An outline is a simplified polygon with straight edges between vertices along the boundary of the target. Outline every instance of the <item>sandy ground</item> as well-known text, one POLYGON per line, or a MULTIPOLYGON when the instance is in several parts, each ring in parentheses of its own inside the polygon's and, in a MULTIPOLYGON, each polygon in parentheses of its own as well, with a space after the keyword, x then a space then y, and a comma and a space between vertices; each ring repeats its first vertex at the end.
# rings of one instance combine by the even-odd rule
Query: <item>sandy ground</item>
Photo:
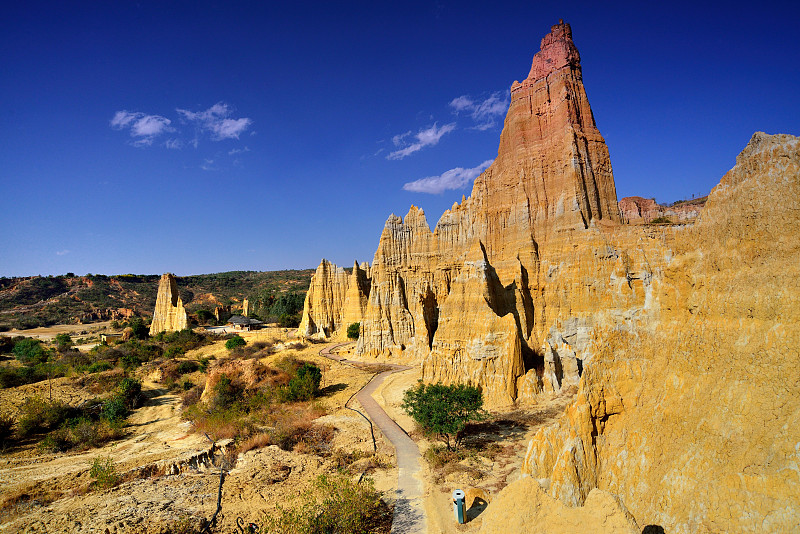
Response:
POLYGON ((89 324, 57 325, 22 330, 12 329, 2 334, 10 337, 15 336, 21 336, 38 338, 44 341, 52 341, 59 333, 68 333, 74 338, 96 335, 100 332, 105 332, 110 330, 110 321, 89 324))
MULTIPOLYGON (((147 402, 131 416, 123 438, 100 448, 78 453, 42 454, 32 444, 7 450, 0 457, 0 492, 5 496, 26 492, 37 494, 51 492, 60 498, 48 504, 40 504, 34 500, 0 513, 0 532, 157 532, 163 525, 181 518, 210 517, 215 510, 219 476, 218 465, 225 460, 226 447, 211 449, 211 443, 180 418, 180 398, 153 381, 144 381, 147 402), (119 473, 129 473, 124 483, 112 489, 89 491, 91 463, 98 457, 111 457, 119 473)), ((309 487, 318 474, 334 470, 328 458, 286 451, 270 446, 239 455, 223 486, 222 511, 218 519, 218 532, 234 532, 236 518, 258 522, 278 504, 289 505, 309 487)), ((280 351, 264 359, 265 363, 290 354, 323 367, 323 386, 328 392, 318 400, 329 413, 317 422, 334 426, 335 430, 332 448, 350 452, 357 450, 372 452, 373 446, 368 424, 357 414, 344 408, 345 403, 372 377, 372 373, 334 362, 317 354, 325 344, 298 345, 282 328, 241 333, 248 342, 273 340, 280 351)), ((376 487, 391 497, 397 477, 392 450, 380 433, 376 432, 378 452, 389 467, 370 471, 376 487)), ((28 394, 46 395, 51 386, 43 382, 10 390, 0 390, 0 406, 17 406, 28 394)), ((53 396, 74 404, 93 395, 75 386, 68 377, 52 381, 53 396)), ((223 341, 191 352, 187 356, 192 358, 211 357, 218 359, 230 357, 223 341)))

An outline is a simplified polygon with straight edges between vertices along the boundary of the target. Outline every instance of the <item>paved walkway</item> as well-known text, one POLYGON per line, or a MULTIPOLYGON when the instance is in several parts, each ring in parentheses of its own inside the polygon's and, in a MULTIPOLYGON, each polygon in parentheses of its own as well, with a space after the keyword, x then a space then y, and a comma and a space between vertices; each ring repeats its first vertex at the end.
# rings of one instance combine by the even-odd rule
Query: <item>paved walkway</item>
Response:
MULTIPOLYGON (((374 392, 387 376, 393 373, 409 369, 407 366, 391 365, 392 369, 378 374, 360 391, 355 395, 371 420, 383 433, 395 448, 398 467, 398 477, 395 506, 391 534, 426 533, 426 519, 423 498, 424 490, 421 478, 420 452, 416 444, 394 420, 389 417, 372 396, 374 392)), ((343 363, 372 365, 364 362, 349 360, 330 354, 331 350, 347 344, 347 342, 327 347, 321 351, 320 355, 343 363)))

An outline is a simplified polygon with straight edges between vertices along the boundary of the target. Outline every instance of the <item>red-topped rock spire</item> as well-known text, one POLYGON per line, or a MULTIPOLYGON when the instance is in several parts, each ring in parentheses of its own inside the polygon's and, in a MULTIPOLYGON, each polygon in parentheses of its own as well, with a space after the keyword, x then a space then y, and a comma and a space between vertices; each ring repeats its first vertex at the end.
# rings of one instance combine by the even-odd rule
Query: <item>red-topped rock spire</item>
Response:
MULTIPOLYGON (((587 227, 595 220, 619 221, 615 185, 607 146, 596 125, 583 84, 579 53, 573 42, 570 25, 561 21, 541 41, 540 51, 535 54, 528 77, 522 82, 515 81, 511 88, 511 104, 507 114, 496 161, 476 183, 476 187, 490 192, 500 192, 510 187, 527 197, 531 211, 530 216, 534 239, 543 239, 554 230, 587 227)), ((491 211, 500 199, 488 198, 487 207, 491 211)))

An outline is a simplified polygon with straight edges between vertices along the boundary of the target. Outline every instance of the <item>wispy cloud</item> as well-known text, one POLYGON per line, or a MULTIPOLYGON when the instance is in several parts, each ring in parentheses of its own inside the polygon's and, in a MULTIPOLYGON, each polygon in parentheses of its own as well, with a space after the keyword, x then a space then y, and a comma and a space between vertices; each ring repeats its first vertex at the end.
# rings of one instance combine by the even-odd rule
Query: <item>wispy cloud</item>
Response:
POLYGON ((475 123, 474 129, 481 130, 485 130, 493 127, 497 124, 498 120, 504 116, 509 106, 509 96, 507 92, 495 92, 485 99, 477 101, 466 95, 459 96, 451 101, 449 105, 453 108, 456 113, 465 112, 469 113, 475 123))
POLYGON ((68 254, 72 251, 65 249, 63 250, 54 252, 58 256, 63 256, 68 254))
POLYGON ((392 160, 398 160, 418 151, 427 146, 432 146, 437 144, 442 136, 452 131, 457 127, 455 123, 444 124, 440 129, 435 122, 431 127, 422 129, 414 135, 411 131, 396 135, 391 139, 398 150, 389 153, 386 158, 392 160))
POLYGON ((184 144, 182 140, 175 138, 171 138, 173 139, 168 139, 165 143, 165 147, 169 149, 179 149, 183 148, 184 144))
POLYGON ((205 171, 213 171, 217 170, 214 166, 213 168, 214 160, 212 159, 205 159, 203 163, 203 164, 200 165, 200 168, 205 171))
POLYGON ((249 147, 245 146, 245 147, 241 149, 237 148, 233 149, 228 152, 228 155, 234 155, 243 153, 248 152, 250 151, 249 147))
POLYGON ((152 144, 154 138, 166 132, 174 130, 170 127, 171 120, 163 116, 146 114, 141 112, 130 112, 126 110, 116 112, 110 123, 112 128, 120 130, 129 129, 131 135, 134 139, 133 144, 137 146, 147 146, 152 144))
POLYGON ((440 194, 446 190, 454 190, 463 188, 470 183, 493 163, 493 160, 488 160, 475 167, 467 169, 459 167, 449 170, 438 176, 433 176, 420 179, 404 184, 403 189, 407 191, 434 194, 440 194))
POLYGON ((198 112, 194 112, 178 108, 176 110, 184 119, 197 125, 202 129, 210 132, 213 139, 217 141, 227 139, 238 139, 241 134, 246 131, 253 121, 249 118, 231 118, 232 110, 227 104, 220 102, 205 110, 198 112))

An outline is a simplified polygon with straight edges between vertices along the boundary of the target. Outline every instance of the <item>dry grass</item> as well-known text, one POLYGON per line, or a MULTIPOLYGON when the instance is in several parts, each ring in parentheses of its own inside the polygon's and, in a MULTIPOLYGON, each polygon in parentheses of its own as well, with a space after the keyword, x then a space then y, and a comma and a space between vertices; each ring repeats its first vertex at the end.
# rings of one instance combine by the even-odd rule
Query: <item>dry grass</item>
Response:
POLYGON ((111 370, 93 374, 86 375, 79 378, 75 381, 75 384, 86 389, 97 396, 115 390, 125 376, 125 372, 121 368, 116 368, 111 370))
POLYGON ((29 485, 6 490, 0 500, 0 518, 7 519, 12 516, 27 512, 31 509, 38 506, 45 506, 56 500, 62 496, 61 492, 45 488, 44 485, 35 483, 29 485))

